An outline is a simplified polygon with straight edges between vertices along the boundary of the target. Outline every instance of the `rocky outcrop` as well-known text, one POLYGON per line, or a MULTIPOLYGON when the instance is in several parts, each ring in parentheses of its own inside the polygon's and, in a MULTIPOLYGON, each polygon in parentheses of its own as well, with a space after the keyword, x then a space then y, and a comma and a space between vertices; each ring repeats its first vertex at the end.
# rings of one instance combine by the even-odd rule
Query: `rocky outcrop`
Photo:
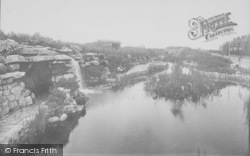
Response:
POLYGON ((62 47, 64 48, 58 50, 58 53, 63 54, 69 56, 80 63, 81 64, 83 64, 84 63, 81 52, 82 48, 77 45, 71 45, 70 48, 66 47, 62 47))
POLYGON ((19 44, 12 40, 1 40, 0 43, 0 125, 0 143, 10 143, 14 140, 19 140, 26 136, 26 133, 29 132, 29 127, 41 112, 43 112, 45 118, 42 120, 46 123, 51 123, 64 122, 70 114, 82 111, 87 100, 86 96, 81 93, 81 95, 77 89, 79 88, 76 75, 74 73, 75 69, 72 63, 72 59, 77 60, 81 65, 84 62, 81 54, 81 47, 72 45, 69 48, 65 47, 61 49, 53 49, 48 47, 23 45, 19 44), (39 106, 35 103, 35 98, 40 94, 42 89, 48 93, 49 93, 48 100, 43 103, 39 106), (8 120, 16 123, 10 127, 8 123, 1 124, 8 120), (16 119, 16 115, 20 115, 20 118, 16 119), (27 110, 27 112, 22 112, 22 110, 27 110), (52 91, 48 90, 52 88, 52 91))
POLYGON ((31 107, 25 107, 22 109, 18 110, 14 113, 7 116, 4 116, 0 121, 0 129, 1 127, 0 136, 0 143, 3 144, 13 143, 16 139, 22 140, 26 135, 27 136, 31 129, 30 130, 31 123, 35 118, 38 113, 38 111, 37 106, 33 105, 29 106, 31 107))

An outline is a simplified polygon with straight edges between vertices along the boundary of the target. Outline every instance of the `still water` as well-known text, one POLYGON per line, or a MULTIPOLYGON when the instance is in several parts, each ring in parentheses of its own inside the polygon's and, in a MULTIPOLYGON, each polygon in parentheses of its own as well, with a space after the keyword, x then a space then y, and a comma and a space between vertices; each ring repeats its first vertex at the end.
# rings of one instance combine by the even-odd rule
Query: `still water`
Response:
POLYGON ((80 118, 77 126, 71 131, 68 142, 64 147, 64 155, 91 155, 116 154, 155 155, 161 154, 165 155, 247 155, 249 144, 249 130, 246 106, 246 101, 249 95, 249 90, 239 86, 229 86, 221 90, 220 95, 212 98, 207 99, 202 102, 197 104, 187 103, 177 108, 175 104, 161 99, 154 99, 146 94, 143 88, 143 82, 120 91, 109 91, 99 94, 92 94, 86 110, 86 115, 80 118))

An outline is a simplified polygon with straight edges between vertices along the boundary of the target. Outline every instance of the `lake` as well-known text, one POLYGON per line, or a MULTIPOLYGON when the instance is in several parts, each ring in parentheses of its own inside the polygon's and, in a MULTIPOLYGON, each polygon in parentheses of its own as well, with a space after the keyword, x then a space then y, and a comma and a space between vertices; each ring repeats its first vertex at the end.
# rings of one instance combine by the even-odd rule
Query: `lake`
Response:
POLYGON ((102 155, 106 154, 121 155, 142 155, 146 154, 151 155, 241 155, 247 155, 249 147, 249 130, 246 106, 246 101, 250 94, 249 89, 239 86, 228 86, 220 90, 220 94, 203 100, 199 103, 185 102, 185 104, 179 105, 170 101, 161 99, 154 99, 145 91, 143 82, 119 91, 107 91, 90 95, 90 100, 86 108, 86 114, 78 119, 77 123, 68 133, 64 148, 64 155, 102 155))

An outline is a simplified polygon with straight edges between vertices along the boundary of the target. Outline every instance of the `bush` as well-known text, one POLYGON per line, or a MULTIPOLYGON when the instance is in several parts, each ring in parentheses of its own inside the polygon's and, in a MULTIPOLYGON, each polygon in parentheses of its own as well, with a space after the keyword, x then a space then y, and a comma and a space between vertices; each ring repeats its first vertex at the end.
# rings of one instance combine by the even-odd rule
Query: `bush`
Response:
POLYGON ((83 105, 87 103, 85 102, 87 102, 89 98, 84 94, 81 92, 77 91, 76 94, 74 94, 73 98, 76 102, 78 105, 83 105))
POLYGON ((81 68, 83 75, 83 77, 87 86, 92 86, 92 87, 97 85, 105 83, 105 78, 104 80, 102 76, 105 71, 105 67, 101 66, 88 66, 86 67, 81 68))
POLYGON ((22 48, 18 43, 13 40, 8 39, 6 40, 0 40, 0 54, 4 56, 15 54, 18 54, 22 49, 22 48))
POLYGON ((79 87, 78 83, 77 82, 77 77, 74 77, 72 78, 67 79, 63 78, 59 79, 59 81, 55 83, 55 87, 54 85, 55 88, 61 87, 66 89, 70 89, 71 94, 72 93, 78 89, 79 87))
POLYGON ((147 69, 147 73, 150 74, 154 74, 165 70, 168 69, 168 64, 150 64, 147 69))

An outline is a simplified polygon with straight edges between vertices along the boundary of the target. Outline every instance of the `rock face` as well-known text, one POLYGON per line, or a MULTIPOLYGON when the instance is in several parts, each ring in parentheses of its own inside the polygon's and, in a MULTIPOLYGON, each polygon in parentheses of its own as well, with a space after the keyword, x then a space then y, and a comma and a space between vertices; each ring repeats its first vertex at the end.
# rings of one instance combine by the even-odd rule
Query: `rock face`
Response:
MULTIPOLYGON (((0 81, 0 112, 0 116, 3 116, 20 108, 22 108, 33 104, 33 99, 31 97, 31 92, 27 89, 26 89, 24 84, 23 83, 23 82, 18 79, 10 81, 8 81, 9 79, 8 80, 4 80, 0 81)), ((5 78, 6 79, 6 75, 5 78)))
MULTIPOLYGON (((44 102, 39 110, 45 110, 50 113, 44 115, 46 119, 42 120, 47 123, 53 123, 65 121, 68 118, 69 114, 82 111, 85 107, 82 105, 78 105, 76 101, 78 96, 73 96, 73 89, 69 89, 68 86, 73 86, 75 90, 79 87, 75 73, 74 75, 75 69, 72 63, 72 58, 79 62, 79 64, 83 64, 84 61, 80 52, 81 48, 75 45, 73 46, 65 47, 60 50, 47 47, 21 45, 12 40, 0 40, 0 126, 0 143, 11 143, 12 139, 16 139, 26 135, 30 125, 31 121, 36 122, 36 114, 41 115, 40 111, 38 111, 38 105, 35 105, 36 100, 35 99, 37 95, 39 96, 43 92, 49 93, 50 98, 54 95, 50 89, 54 87, 56 91, 61 91, 59 98, 66 97, 59 103, 44 102), (18 127, 6 124, 2 132, 2 125, 1 121, 10 121, 18 125, 18 127), (9 120, 10 116, 17 117, 18 119, 9 120), (66 87, 59 87, 59 86, 67 83, 66 87), (27 112, 23 112, 23 110, 28 110, 27 112), (53 105, 57 105, 53 109, 53 105), (7 127, 8 131, 4 131, 7 127), (30 115, 26 114, 32 112, 30 115)), ((82 95, 80 101, 86 103, 86 96, 82 95)))
POLYGON ((31 46, 23 45, 19 44, 13 40, 1 40, 0 43, 0 116, 3 116, 20 108, 26 107, 34 104, 34 92, 36 96, 44 92, 49 92, 49 87, 54 85, 61 79, 69 80, 71 78, 75 77, 73 68, 71 62, 72 57, 81 63, 84 62, 80 53, 81 47, 74 45, 70 47, 64 47, 60 50, 56 49, 52 49, 48 47, 36 46, 31 46))

